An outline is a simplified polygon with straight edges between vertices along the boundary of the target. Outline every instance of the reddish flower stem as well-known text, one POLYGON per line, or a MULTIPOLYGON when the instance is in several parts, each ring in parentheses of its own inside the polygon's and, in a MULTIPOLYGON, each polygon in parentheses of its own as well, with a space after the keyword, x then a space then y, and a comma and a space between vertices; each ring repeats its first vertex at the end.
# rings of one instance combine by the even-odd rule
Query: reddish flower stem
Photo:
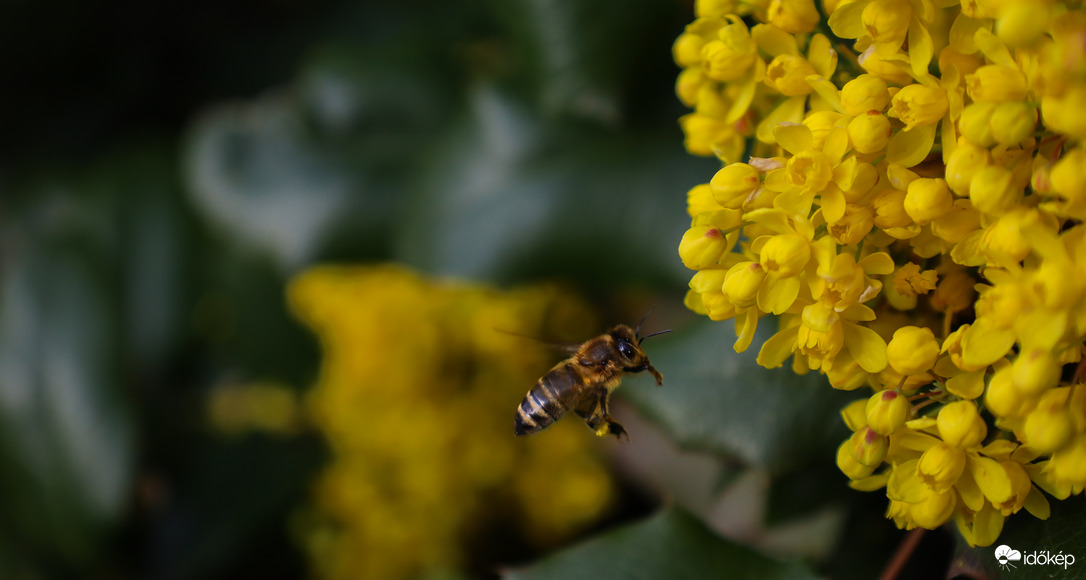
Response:
POLYGON ((915 528, 908 533, 899 546, 891 560, 883 570, 878 580, 893 580, 898 577, 911 556, 916 549, 927 530, 923 528, 915 528))

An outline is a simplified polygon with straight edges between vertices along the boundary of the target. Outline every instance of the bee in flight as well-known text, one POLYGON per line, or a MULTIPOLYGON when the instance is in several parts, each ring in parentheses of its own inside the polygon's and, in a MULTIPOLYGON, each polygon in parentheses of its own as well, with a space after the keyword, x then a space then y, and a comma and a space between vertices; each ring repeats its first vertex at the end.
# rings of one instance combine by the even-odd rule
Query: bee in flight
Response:
POLYGON ((666 330, 639 337, 640 323, 636 331, 625 325, 618 325, 601 335, 579 345, 567 345, 566 349, 573 353, 571 357, 559 363, 543 376, 525 396, 516 413, 515 422, 515 434, 521 436, 537 432, 547 427, 571 410, 583 419, 601 437, 609 434, 629 440, 629 436, 625 429, 610 416, 609 401, 611 393, 620 383, 624 373, 651 372, 658 386, 662 385, 662 376, 650 363, 640 344, 644 339, 672 331, 666 330))

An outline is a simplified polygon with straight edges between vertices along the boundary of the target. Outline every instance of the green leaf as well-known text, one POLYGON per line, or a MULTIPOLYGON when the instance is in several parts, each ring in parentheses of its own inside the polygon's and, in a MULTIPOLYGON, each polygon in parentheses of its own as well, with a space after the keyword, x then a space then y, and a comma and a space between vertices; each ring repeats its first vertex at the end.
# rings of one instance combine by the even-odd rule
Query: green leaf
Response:
POLYGON ((776 325, 770 316, 760 320, 753 346, 741 355, 730 349, 735 339, 734 324, 700 320, 646 344, 646 350, 653 364, 665 377, 662 388, 650 388, 648 380, 630 380, 619 392, 683 446, 734 456, 778 474, 810 462, 833 464, 835 448, 848 436, 838 411, 857 396, 832 389, 824 376, 813 372, 801 377, 787 368, 768 370, 756 365, 757 347, 774 332, 776 325))
MULTIPOLYGON (((529 79, 544 113, 551 117, 567 115, 612 124, 625 118, 629 95, 640 96, 646 91, 631 91, 629 85, 634 81, 675 77, 669 48, 688 17, 672 2, 640 2, 635 9, 623 0, 597 0, 589 3, 576 0, 502 0, 491 4, 509 32, 507 41, 513 46, 521 64, 518 74, 529 79), (672 26, 663 26, 660 22, 671 22, 672 26)), ((662 86, 656 85, 646 88, 655 94, 662 86)))
POLYGON ((104 272, 94 269, 83 248, 31 239, 20 227, 7 227, 7 232, 18 250, 7 254, 0 280, 0 474, 0 511, 5 517, 5 527, 24 542, 34 543, 46 554, 59 557, 76 567, 88 566, 98 558, 100 533, 117 520, 125 504, 132 475, 134 456, 134 430, 129 410, 122 400, 117 377, 116 312, 105 293, 104 272))
MULTIPOLYGON (((351 196, 357 183, 332 154, 307 137, 302 119, 295 103, 279 94, 241 105, 221 106, 205 114, 192 128, 188 139, 184 173, 194 206, 229 239, 269 255, 284 269, 293 268, 313 258, 321 247, 325 233, 350 206, 351 196)), ((378 225, 387 214, 374 206, 370 223, 358 223, 358 227, 378 225)))
POLYGON ((519 98, 493 87, 480 87, 472 93, 469 110, 427 160, 421 184, 405 207, 407 217, 397 236, 396 258, 430 273, 508 282, 526 279, 551 278, 573 279, 597 288, 666 280, 672 285, 689 278, 676 256, 677 242, 690 223, 682 200, 686 189, 711 175, 720 162, 693 158, 668 142, 670 133, 632 131, 620 135, 569 123, 544 124, 519 98))
POLYGON ((505 572, 504 580, 537 580, 558 579, 567 580, 613 578, 628 580, 682 579, 687 580, 730 578, 787 579, 818 578, 815 574, 801 564, 775 560, 717 536, 693 517, 675 508, 669 508, 646 520, 592 539, 526 568, 505 572))

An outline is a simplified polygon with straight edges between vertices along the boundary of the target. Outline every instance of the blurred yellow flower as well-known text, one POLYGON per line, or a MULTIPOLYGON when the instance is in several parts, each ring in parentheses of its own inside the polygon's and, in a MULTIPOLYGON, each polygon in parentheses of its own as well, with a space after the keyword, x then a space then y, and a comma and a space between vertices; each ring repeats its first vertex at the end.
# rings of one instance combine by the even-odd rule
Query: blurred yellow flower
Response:
POLYGON ((513 415, 519 400, 551 362, 545 346, 500 331, 539 336, 587 335, 590 313, 569 295, 549 287, 531 287, 502 292, 479 285, 430 281, 397 266, 349 267, 315 267, 297 276, 288 287, 293 312, 318 336, 324 354, 319 375, 307 401, 310 420, 328 440, 332 460, 314 485, 311 506, 298 516, 296 527, 318 577, 331 579, 364 578, 397 579, 456 572, 468 564, 469 547, 490 521, 516 524, 522 537, 539 546, 550 545, 589 525, 605 512, 613 496, 612 479, 595 452, 594 441, 576 422, 561 422, 536 438, 513 437, 513 415))

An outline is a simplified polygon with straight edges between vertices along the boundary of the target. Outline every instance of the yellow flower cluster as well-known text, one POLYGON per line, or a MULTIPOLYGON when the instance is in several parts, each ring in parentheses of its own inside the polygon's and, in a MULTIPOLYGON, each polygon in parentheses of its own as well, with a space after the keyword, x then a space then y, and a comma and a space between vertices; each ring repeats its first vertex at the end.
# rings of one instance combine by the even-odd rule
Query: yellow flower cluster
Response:
POLYGON ((514 414, 522 396, 554 361, 546 346, 499 331, 563 337, 563 331, 585 332, 591 317, 580 303, 553 288, 533 287, 503 293, 480 286, 431 282, 394 265, 369 267, 317 267, 301 274, 289 286, 289 300, 295 312, 319 337, 324 354, 319 378, 307 401, 312 421, 328 440, 333 458, 314 486, 313 507, 298 517, 298 527, 317 577, 331 579, 377 578, 392 579, 456 573, 468 565, 470 542, 482 540, 488 525, 520 526, 519 537, 542 546, 564 539, 597 519, 614 496, 613 481, 581 426, 560 421, 539 438, 516 438, 513 434, 514 414))
POLYGON ((844 410, 853 435, 839 450, 838 463, 857 489, 887 489, 889 516, 902 528, 933 528, 953 518, 971 544, 990 545, 999 535, 1005 517, 1023 508, 1046 519, 1050 505, 1038 488, 1061 500, 1086 488, 1086 389, 1080 386, 1086 324, 1086 55, 1086 10, 1075 0, 767 0, 697 0, 696 18, 674 44, 679 98, 694 111, 681 119, 689 152, 720 157, 724 168, 687 194, 691 224, 678 249, 685 266, 695 270, 685 304, 714 320, 736 319, 738 352, 750 347, 759 318, 777 314, 781 329, 763 344, 757 361, 772 369, 792 357, 795 372, 819 369, 836 389, 872 388, 875 394, 844 410))

